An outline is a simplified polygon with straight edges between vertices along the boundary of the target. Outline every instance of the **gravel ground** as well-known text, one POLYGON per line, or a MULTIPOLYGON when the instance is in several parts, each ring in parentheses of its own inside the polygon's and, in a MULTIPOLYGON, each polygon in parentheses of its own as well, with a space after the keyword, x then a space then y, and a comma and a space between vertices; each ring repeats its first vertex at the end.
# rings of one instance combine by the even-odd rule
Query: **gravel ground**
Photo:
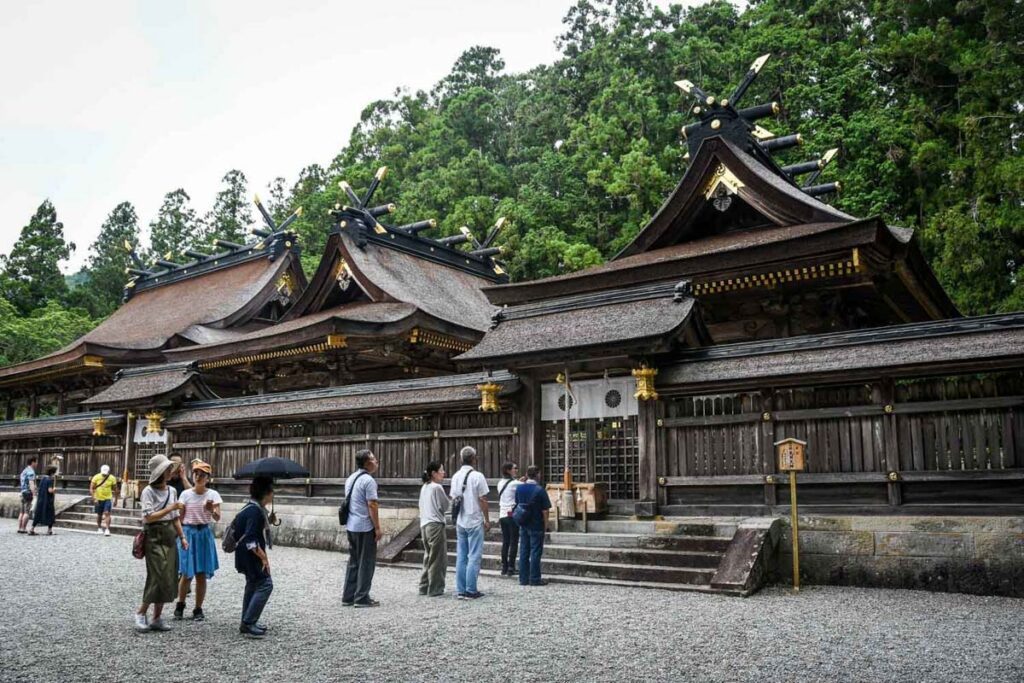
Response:
POLYGON ((129 537, 105 538, 58 529, 56 537, 19 537, 12 520, 0 520, 0 681, 233 681, 460 680, 619 681, 1024 681, 1024 601, 949 594, 848 588, 807 588, 796 597, 776 588, 746 599, 636 589, 559 585, 530 589, 494 577, 480 579, 485 598, 475 603, 417 596, 415 571, 379 567, 373 593, 384 604, 375 610, 353 610, 339 607, 343 555, 287 547, 272 550, 275 591, 263 616, 272 633, 261 642, 242 638, 237 632, 243 581, 230 565, 211 581, 205 623, 175 622, 173 632, 135 634, 130 622, 144 583, 144 563, 131 558, 129 537))

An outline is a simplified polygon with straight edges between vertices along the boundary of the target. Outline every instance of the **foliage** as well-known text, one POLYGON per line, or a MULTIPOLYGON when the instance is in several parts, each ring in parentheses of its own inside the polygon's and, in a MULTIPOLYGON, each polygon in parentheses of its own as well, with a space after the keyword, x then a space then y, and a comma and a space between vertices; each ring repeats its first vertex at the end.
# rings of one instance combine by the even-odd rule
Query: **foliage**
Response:
POLYGON ((213 207, 203 219, 204 229, 201 242, 207 245, 218 239, 241 244, 247 241, 249 229, 253 222, 253 214, 251 200, 248 195, 247 180, 243 172, 238 170, 231 170, 222 179, 223 188, 216 196, 213 207))
POLYGON ((90 248, 90 254, 85 271, 87 286, 74 288, 69 295, 69 303, 85 308, 93 318, 104 318, 120 306, 127 277, 125 270, 131 263, 126 245, 138 245, 139 237, 138 218, 132 203, 123 202, 113 209, 101 227, 99 235, 90 248))
POLYGON ((75 308, 66 308, 56 301, 48 301, 44 306, 33 311, 25 317, 8 301, 0 299, 0 366, 26 361, 60 349, 92 329, 96 324, 83 309, 75 308))
POLYGON ((64 241, 63 224, 57 220, 56 210, 50 200, 45 200, 38 208, 28 224, 22 228, 19 238, 8 255, 0 257, 0 293, 3 299, 13 304, 22 314, 26 314, 50 301, 59 302, 67 296, 68 288, 58 266, 59 262, 67 259, 75 248, 75 244, 64 241))
POLYGON ((201 226, 197 218, 196 212, 189 204, 191 198, 184 189, 179 188, 166 194, 156 217, 150 224, 150 247, 147 254, 150 259, 159 258, 181 258, 186 250, 199 247, 201 226))

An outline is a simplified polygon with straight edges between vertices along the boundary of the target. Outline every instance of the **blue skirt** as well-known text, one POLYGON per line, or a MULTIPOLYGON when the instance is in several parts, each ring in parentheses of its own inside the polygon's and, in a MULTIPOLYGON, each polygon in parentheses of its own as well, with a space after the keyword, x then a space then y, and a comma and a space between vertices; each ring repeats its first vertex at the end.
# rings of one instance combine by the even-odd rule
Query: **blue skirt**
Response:
POLYGON ((212 578, 219 567, 216 542, 213 534, 212 525, 201 527, 186 525, 182 527, 189 546, 188 550, 183 550, 180 541, 178 545, 179 564, 178 569, 180 574, 190 579, 199 574, 203 574, 208 578, 212 578))

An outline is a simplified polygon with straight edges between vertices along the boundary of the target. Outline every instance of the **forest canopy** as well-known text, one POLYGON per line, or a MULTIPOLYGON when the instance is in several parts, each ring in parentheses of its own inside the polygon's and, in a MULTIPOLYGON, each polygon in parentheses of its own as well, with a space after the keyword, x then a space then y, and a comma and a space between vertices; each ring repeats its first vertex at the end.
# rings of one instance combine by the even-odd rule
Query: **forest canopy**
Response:
MULTIPOLYGON (((508 248, 507 268, 516 280, 543 277, 599 264, 631 240, 683 175, 687 164, 680 127, 690 121, 688 99, 672 83, 686 77, 713 94, 728 93, 759 54, 773 54, 745 102, 780 101, 782 116, 764 124, 778 134, 800 132, 808 143, 783 160, 792 163, 837 146, 841 154, 822 179, 840 181, 844 190, 832 202, 849 213, 915 229, 935 272, 965 315, 1024 309, 1024 159, 1020 151, 1024 104, 1024 14, 1013 0, 937 0, 927 3, 776 0, 753 2, 741 9, 720 1, 687 9, 654 7, 644 0, 580 1, 565 15, 557 62, 509 74, 498 49, 470 46, 431 91, 398 89, 391 98, 367 103, 346 144, 326 167, 314 163, 298 171, 291 183, 281 176, 267 187, 265 204, 278 221, 301 205, 305 213, 292 225, 301 237, 307 270, 318 262, 329 227, 328 208, 345 200, 339 179, 364 188, 380 165, 391 170, 378 196, 397 205, 395 223, 437 218, 436 236, 455 233, 462 224, 481 232, 503 215, 510 219, 496 243, 508 248)), ((82 271, 65 279, 57 266, 76 246, 66 242, 55 206, 44 200, 8 255, 0 257, 0 364, 21 361, 65 345, 118 307, 128 262, 122 243, 138 244, 147 233, 147 258, 178 257, 188 248, 203 248, 216 238, 238 241, 255 222, 245 173, 230 170, 210 211, 198 214, 184 188, 172 189, 144 232, 129 200, 111 209, 82 271)))

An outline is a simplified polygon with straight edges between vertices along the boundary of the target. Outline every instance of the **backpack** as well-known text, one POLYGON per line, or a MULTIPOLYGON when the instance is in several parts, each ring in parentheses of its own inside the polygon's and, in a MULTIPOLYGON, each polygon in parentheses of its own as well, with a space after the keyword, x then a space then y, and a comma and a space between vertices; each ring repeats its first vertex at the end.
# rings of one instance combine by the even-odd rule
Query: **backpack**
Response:
MULTIPOLYGON (((223 534, 221 546, 223 551, 229 554, 235 552, 239 539, 237 536, 237 529, 235 525, 239 515, 236 515, 235 517, 225 530, 223 534)), ((252 503, 251 502, 243 506, 243 510, 252 503)))
POLYGON ((357 475, 354 480, 351 487, 343 498, 338 510, 338 514, 339 524, 343 527, 347 525, 349 514, 349 508, 351 495, 350 494, 355 491, 355 487, 360 477, 368 473, 364 471, 357 475))
POLYGON ((536 498, 536 492, 529 501, 522 504, 517 503, 513 509, 511 515, 514 522, 519 526, 523 526, 530 519, 533 505, 536 498))

